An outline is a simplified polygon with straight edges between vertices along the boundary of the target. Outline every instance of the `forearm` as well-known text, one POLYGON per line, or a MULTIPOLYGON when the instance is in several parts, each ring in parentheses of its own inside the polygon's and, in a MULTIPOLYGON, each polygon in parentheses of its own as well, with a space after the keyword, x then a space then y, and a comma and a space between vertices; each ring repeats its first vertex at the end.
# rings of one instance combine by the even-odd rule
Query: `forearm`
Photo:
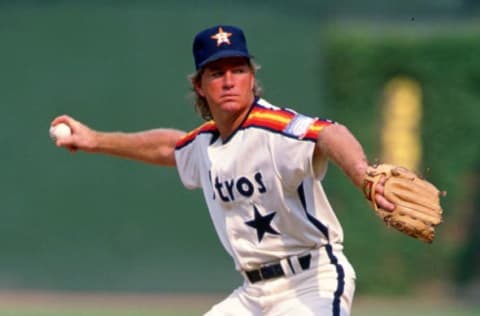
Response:
POLYGON ((351 180, 359 189, 362 189, 364 175, 368 166, 368 162, 362 147, 355 137, 352 135, 346 127, 340 124, 334 124, 324 128, 321 132, 317 141, 316 151, 315 155, 324 155, 338 166, 351 180))
POLYGON ((175 166, 175 161, 174 152, 176 143, 185 133, 181 131, 173 129, 155 129, 151 130, 133 133, 113 132, 95 132, 95 142, 90 152, 95 152, 107 154, 129 159, 137 160, 149 163, 167 166, 175 166))

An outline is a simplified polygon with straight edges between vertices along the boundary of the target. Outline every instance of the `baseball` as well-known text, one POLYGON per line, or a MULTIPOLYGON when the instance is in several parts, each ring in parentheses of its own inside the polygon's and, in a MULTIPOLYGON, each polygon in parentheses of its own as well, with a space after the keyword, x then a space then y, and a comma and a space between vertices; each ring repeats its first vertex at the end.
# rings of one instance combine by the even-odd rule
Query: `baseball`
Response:
POLYGON ((63 123, 59 123, 59 124, 50 127, 49 133, 51 138, 55 141, 58 139, 60 139, 71 135, 71 130, 69 126, 67 124, 63 123))

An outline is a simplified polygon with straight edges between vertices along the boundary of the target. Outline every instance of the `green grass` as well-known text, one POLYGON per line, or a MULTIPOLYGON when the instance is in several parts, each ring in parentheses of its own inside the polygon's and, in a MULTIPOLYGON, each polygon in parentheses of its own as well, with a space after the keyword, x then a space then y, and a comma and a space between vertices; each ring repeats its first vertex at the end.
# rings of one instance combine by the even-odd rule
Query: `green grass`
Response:
MULTIPOLYGON (((80 293, 18 292, 14 293, 0 292, 0 316, 197 316, 202 315, 213 305, 222 299, 224 295, 191 294, 179 295, 175 294, 167 295, 131 295, 127 294, 121 295, 90 293, 80 293)), ((480 305, 473 301, 469 304, 450 298, 439 295, 432 295, 427 298, 413 297, 368 297, 362 296, 355 298, 352 309, 352 316, 480 316, 480 305)))
POLYGON ((187 316, 200 315, 200 313, 195 313, 194 311, 186 312, 171 311, 151 310, 147 311, 131 310, 127 311, 121 310, 101 310, 79 309, 75 310, 63 309, 47 309, 41 310, 31 308, 33 309, 22 309, 0 310, 0 316, 187 316))
MULTIPOLYGON (((32 308, 24 309, 10 309, 0 310, 0 316, 197 316, 203 313, 200 311, 181 311, 153 309, 151 310, 126 310, 104 309, 78 309, 74 310, 59 308, 40 309, 32 308)), ((352 316, 406 316, 404 315, 414 316, 476 316, 480 315, 480 308, 453 306, 449 308, 445 308, 445 306, 401 306, 394 304, 390 307, 387 306, 377 307, 373 305, 359 307, 353 310, 352 316)))
POLYGON ((413 316, 476 316, 480 315, 480 308, 474 309, 471 308, 463 310, 457 310, 453 308, 449 309, 439 308, 414 308, 406 307, 408 308, 396 309, 397 308, 388 309, 384 308, 380 309, 371 308, 365 309, 359 309, 351 311, 354 316, 406 316, 404 315, 413 316))

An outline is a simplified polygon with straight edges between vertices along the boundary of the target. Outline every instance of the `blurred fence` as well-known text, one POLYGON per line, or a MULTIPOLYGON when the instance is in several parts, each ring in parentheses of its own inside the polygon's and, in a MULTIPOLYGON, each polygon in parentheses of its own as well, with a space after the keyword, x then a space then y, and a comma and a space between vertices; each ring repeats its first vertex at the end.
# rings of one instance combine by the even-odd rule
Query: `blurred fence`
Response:
MULTIPOLYGON (((359 286, 373 290, 378 287, 395 290, 395 286, 386 286, 390 283, 398 286, 397 290, 442 281, 451 281, 453 276, 462 271, 465 276, 458 251, 459 247, 471 247, 480 241, 474 229, 468 229, 465 224, 470 219, 478 216, 478 207, 471 179, 479 176, 474 172, 480 160, 480 151, 476 141, 480 132, 478 103, 480 99, 479 81, 480 65, 477 57, 480 52, 479 28, 453 31, 445 26, 437 30, 415 26, 414 22, 400 28, 372 32, 366 27, 357 26, 340 32, 332 30, 327 41, 325 74, 327 90, 327 102, 331 115, 339 118, 352 129, 364 145, 372 162, 381 158, 385 125, 390 120, 397 125, 388 141, 404 148, 406 154, 416 154, 411 141, 406 141, 407 136, 401 127, 408 126, 420 116, 421 124, 413 130, 423 145, 421 164, 417 171, 449 193, 443 200, 445 222, 438 228, 435 244, 427 246, 384 229, 383 224, 374 224, 366 206, 361 201, 362 197, 354 195, 348 200, 343 197, 351 192, 342 181, 335 179, 328 188, 335 204, 348 211, 343 216, 346 229, 350 236, 347 240, 352 256, 358 260, 358 270, 369 276, 359 280, 359 286), (385 112, 386 104, 385 96, 388 83, 395 78, 407 78, 418 83, 421 97, 421 109, 417 114, 409 103, 400 104, 407 115, 398 121, 393 116, 400 116, 400 110, 385 112), (413 261, 416 265, 414 270, 409 268, 413 261)), ((470 257, 469 266, 479 266, 478 254, 470 257)), ((474 279, 474 273, 470 273, 468 279, 474 279)), ((408 96, 404 95, 403 101, 408 102, 408 96)))

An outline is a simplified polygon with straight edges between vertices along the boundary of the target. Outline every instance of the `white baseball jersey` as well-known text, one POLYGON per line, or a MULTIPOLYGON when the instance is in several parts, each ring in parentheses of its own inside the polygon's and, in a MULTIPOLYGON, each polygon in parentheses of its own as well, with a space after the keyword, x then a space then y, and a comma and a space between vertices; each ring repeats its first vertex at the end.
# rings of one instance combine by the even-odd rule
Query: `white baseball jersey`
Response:
POLYGON ((342 229, 326 197, 320 182, 327 168, 327 160, 313 161, 313 154, 317 138, 323 127, 332 124, 331 121, 312 118, 299 114, 294 111, 274 106, 262 99, 256 99, 243 123, 228 139, 222 140, 213 121, 208 122, 189 133, 177 143, 175 155, 177 167, 181 180, 187 188, 202 188, 214 226, 223 245, 235 261, 236 269, 242 271, 258 268, 262 264, 277 261, 288 256, 297 255, 325 246, 341 251, 343 239, 342 229))

